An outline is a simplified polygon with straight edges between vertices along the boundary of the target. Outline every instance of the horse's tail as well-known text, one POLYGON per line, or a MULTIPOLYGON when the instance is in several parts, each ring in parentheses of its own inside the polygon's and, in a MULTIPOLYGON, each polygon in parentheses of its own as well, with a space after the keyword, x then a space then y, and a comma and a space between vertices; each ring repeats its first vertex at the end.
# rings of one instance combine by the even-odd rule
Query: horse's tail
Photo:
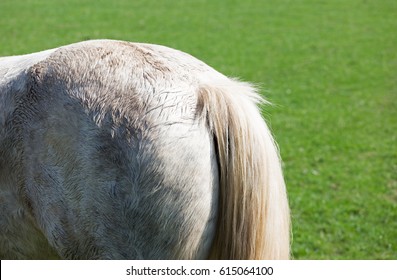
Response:
POLYGON ((264 102, 254 88, 249 84, 232 80, 215 85, 204 85, 199 89, 198 104, 199 112, 205 117, 213 135, 218 158, 220 179, 218 221, 215 239, 212 246, 210 258, 217 259, 288 259, 290 255, 290 217, 285 185, 283 178, 278 150, 271 134, 258 109, 257 104, 264 102))

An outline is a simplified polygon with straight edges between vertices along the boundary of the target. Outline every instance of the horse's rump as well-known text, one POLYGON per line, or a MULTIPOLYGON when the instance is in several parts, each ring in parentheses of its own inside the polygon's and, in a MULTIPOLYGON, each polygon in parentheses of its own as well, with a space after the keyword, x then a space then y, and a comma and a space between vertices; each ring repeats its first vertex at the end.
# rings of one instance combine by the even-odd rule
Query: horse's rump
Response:
MULTIPOLYGON (((14 59, 17 66, 4 71, 0 61, 0 108, 5 110, 0 117, 0 199, 12 197, 15 205, 4 207, 5 211, 0 221, 5 226, 0 231, 0 255, 6 258, 40 258, 40 254, 30 252, 40 250, 32 240, 46 240, 60 258, 172 259, 208 258, 211 249, 220 246, 219 223, 227 224, 224 218, 218 216, 219 176, 225 176, 222 151, 230 149, 228 141, 241 139, 261 144, 267 136, 266 148, 270 150, 272 163, 255 158, 254 172, 240 174, 240 182, 248 179, 241 176, 257 176, 261 168, 268 177, 271 169, 261 163, 274 164, 276 172, 275 192, 267 191, 268 186, 255 186, 253 190, 261 190, 255 209, 245 208, 250 214, 236 217, 251 219, 257 215, 261 217, 236 231, 252 231, 239 236, 256 236, 254 243, 263 238, 274 238, 274 233, 267 234, 265 229, 253 225, 258 222, 273 223, 275 230, 289 231, 288 226, 279 226, 278 217, 285 223, 288 212, 278 158, 270 135, 263 121, 260 127, 266 130, 257 137, 251 126, 243 131, 253 134, 247 139, 226 121, 224 128, 216 128, 212 120, 225 105, 238 107, 237 100, 251 104, 244 107, 255 111, 255 122, 259 122, 260 115, 248 97, 239 97, 230 104, 229 90, 243 84, 229 79, 189 55, 165 47, 112 41, 90 41, 60 48, 45 54, 42 58, 14 59), (11 238, 9 233, 18 233, 18 221, 31 230, 30 239, 23 235, 11 238), (265 196, 279 192, 283 194, 274 198, 283 204, 278 212, 265 196), (219 146, 224 129, 230 131, 229 139, 219 146), (219 97, 217 105, 211 101, 215 95, 219 97), (12 254, 19 247, 20 254, 12 254), (216 231, 218 238, 213 242, 216 231)), ((222 258, 269 258, 288 257, 284 254, 244 254, 237 250, 231 256, 223 254, 215 256, 222 258)), ((243 148, 255 149, 254 144, 244 144, 235 149, 242 161, 250 161, 255 153, 265 156, 264 149, 252 150, 245 156, 243 148)), ((251 114, 244 115, 233 109, 224 116, 220 111, 218 116, 249 123, 251 114)), ((272 184, 271 180, 254 179, 248 183, 272 184)), ((247 191, 248 198, 236 197, 250 204, 253 192, 247 191)), ((42 257, 48 257, 49 248, 41 245, 42 257)), ((233 178, 233 165, 227 168, 228 178, 233 178)), ((236 238, 235 232, 226 238, 236 238)), ((283 247, 288 242, 283 236, 283 247)), ((234 96, 244 93, 230 92, 234 96)), ((237 221, 244 226, 247 221, 237 221)), ((251 97, 256 95, 252 90, 251 97)))

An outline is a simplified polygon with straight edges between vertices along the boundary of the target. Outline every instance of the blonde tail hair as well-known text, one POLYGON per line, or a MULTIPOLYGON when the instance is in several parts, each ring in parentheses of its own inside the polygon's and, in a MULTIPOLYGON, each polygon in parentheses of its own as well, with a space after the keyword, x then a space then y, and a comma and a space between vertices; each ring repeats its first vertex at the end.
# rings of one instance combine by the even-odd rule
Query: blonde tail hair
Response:
POLYGON ((210 257, 212 259, 288 259, 290 255, 290 217, 285 185, 282 173, 280 159, 277 147, 270 132, 259 111, 257 105, 264 101, 250 84, 232 80, 214 85, 205 85, 200 87, 198 97, 198 106, 201 117, 205 117, 215 140, 216 149, 218 154, 220 181, 218 219, 217 230, 210 257))

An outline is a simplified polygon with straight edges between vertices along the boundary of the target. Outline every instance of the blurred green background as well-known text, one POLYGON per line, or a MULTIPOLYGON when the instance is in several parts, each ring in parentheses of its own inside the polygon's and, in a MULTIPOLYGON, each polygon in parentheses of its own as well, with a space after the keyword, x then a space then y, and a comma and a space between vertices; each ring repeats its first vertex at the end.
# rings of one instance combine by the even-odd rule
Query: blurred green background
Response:
POLYGON ((260 84, 263 95, 274 104, 263 108, 263 113, 270 125, 281 150, 292 213, 293 229, 293 258, 298 259, 397 259, 397 0, 277 0, 247 0, 243 1, 187 0, 106 1, 102 0, 0 0, 0 56, 30 53, 88 39, 105 38, 166 45, 192 54, 225 74, 260 84))

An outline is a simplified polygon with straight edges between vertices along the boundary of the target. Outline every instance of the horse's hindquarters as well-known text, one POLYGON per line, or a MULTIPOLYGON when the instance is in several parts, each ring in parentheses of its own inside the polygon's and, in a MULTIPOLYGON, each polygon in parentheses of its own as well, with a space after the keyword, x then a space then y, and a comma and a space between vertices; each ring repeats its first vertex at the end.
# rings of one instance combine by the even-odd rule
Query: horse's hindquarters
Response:
POLYGON ((50 244, 62 258, 97 259, 174 259, 207 258, 215 232, 218 177, 217 164, 212 142, 205 124, 195 119, 196 96, 194 90, 189 85, 170 78, 162 84, 153 85, 164 79, 164 74, 173 76, 166 67, 161 68, 159 63, 144 66, 143 81, 141 72, 142 50, 131 45, 111 45, 107 50, 106 43, 104 48, 93 49, 75 48, 58 52, 27 70, 28 74, 26 91, 19 96, 14 121, 19 139, 17 147, 21 153, 22 186, 19 194, 26 202, 24 207, 32 218, 32 224, 44 234, 50 244))
POLYGON ((96 259, 187 259, 209 257, 227 259, 289 258, 289 207, 277 148, 256 104, 261 100, 256 90, 248 84, 229 79, 202 62, 184 53, 160 46, 113 41, 90 41, 66 46, 53 51, 0 61, 0 211, 0 256, 7 258, 23 258, 54 255, 45 239, 61 258, 96 259), (18 235, 18 229, 22 229, 27 233, 18 235))

